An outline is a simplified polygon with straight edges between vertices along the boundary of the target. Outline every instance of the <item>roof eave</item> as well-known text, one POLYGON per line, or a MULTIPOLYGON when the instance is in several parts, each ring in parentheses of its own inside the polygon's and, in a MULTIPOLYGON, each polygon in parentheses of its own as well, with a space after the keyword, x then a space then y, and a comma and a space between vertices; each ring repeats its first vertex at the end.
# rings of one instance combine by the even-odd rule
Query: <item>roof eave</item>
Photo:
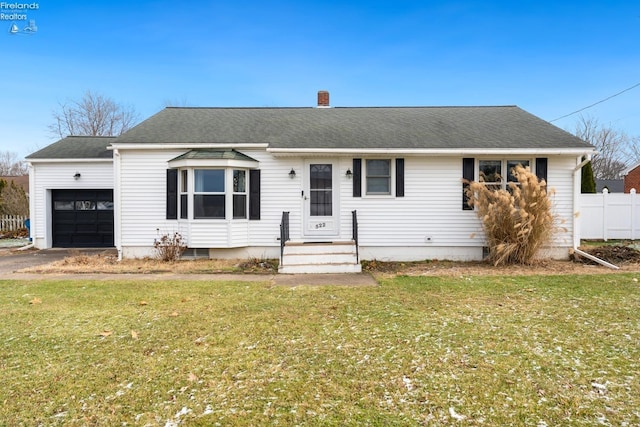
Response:
POLYGON ((85 163, 89 162, 94 163, 112 163, 114 158, 28 158, 25 160, 29 163, 85 163))
POLYGON ((333 148, 321 149, 317 148, 313 149, 303 148, 267 148, 267 151, 275 156, 296 156, 308 154, 325 155, 378 155, 389 154, 409 156, 415 155, 416 156, 424 155, 439 156, 462 155, 466 156, 499 155, 503 156, 515 154, 520 155, 585 155, 593 152, 594 150, 588 147, 568 147, 564 148, 545 149, 541 148, 472 148, 440 149, 413 149, 391 148, 368 149, 356 148, 343 148, 337 149, 333 148))
POLYGON ((118 142, 114 142, 107 148, 110 150, 138 150, 177 149, 181 150, 188 149, 204 149, 208 148, 213 149, 264 149, 268 147, 269 143, 192 143, 140 143, 118 142))

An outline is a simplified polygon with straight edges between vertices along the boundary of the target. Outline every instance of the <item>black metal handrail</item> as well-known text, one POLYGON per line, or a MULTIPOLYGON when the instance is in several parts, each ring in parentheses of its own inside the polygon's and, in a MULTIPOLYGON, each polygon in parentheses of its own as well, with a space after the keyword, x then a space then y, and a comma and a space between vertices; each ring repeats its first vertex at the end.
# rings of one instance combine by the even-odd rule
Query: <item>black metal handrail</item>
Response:
POLYGON ((284 249, 286 241, 290 240, 289 235, 289 212, 282 212, 282 218, 280 226, 280 263, 282 266, 283 260, 284 249))
POLYGON ((358 228, 357 211, 353 209, 352 214, 352 238, 355 244, 356 250, 356 254, 357 262, 359 262, 358 235, 358 228))

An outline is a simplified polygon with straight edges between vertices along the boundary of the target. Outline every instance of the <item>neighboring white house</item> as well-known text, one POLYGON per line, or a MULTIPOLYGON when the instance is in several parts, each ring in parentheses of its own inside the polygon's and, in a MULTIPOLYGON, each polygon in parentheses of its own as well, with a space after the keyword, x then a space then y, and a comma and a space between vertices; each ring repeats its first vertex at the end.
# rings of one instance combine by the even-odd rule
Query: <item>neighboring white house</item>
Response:
POLYGON ((122 257, 154 256, 153 242, 161 235, 180 232, 192 250, 213 257, 280 257, 283 249, 299 247, 298 255, 290 254, 290 265, 318 242, 339 244, 354 246, 360 259, 401 260, 443 259, 476 260, 483 258, 484 237, 477 215, 465 204, 462 179, 477 180, 480 172, 508 176, 507 171, 518 162, 527 165, 554 190, 554 212, 562 220, 562 230, 557 234, 549 255, 562 258, 579 242, 575 216, 580 188, 580 165, 582 157, 590 154, 594 148, 574 136, 514 106, 482 107, 409 107, 329 108, 327 92, 318 92, 319 108, 166 108, 117 138, 66 138, 28 157, 32 179, 32 233, 36 247, 75 246, 75 238, 59 236, 81 232, 79 223, 74 231, 56 221, 62 208, 64 218, 84 218, 85 210, 94 210, 99 221, 100 207, 113 206, 113 243, 99 236, 100 224, 96 224, 95 244, 115 246, 122 257), (113 189, 112 206, 90 198, 86 191, 113 189), (82 157, 72 148, 87 141, 96 144, 93 152, 82 157), (75 194, 72 204, 60 198, 75 194), (113 157, 104 155, 106 148, 113 157))

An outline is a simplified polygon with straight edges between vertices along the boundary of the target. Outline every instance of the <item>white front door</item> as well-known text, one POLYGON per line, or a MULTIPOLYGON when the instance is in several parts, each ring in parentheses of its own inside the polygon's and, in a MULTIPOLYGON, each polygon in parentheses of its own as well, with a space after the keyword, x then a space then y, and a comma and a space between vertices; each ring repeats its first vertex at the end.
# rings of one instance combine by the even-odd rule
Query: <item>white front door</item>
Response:
POLYGON ((339 234, 338 182, 337 183, 338 171, 338 163, 330 160, 310 160, 305 163, 305 169, 304 210, 305 210, 304 221, 304 235, 310 237, 335 236, 339 234))

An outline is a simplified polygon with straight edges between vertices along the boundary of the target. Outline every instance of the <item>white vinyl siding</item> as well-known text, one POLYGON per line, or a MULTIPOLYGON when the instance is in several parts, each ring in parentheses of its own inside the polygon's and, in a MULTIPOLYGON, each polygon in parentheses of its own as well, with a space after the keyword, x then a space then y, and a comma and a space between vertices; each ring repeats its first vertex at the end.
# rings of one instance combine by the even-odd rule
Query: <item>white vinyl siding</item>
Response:
POLYGON ((176 220, 166 220, 166 177, 167 161, 180 155, 184 151, 180 151, 122 150, 120 154, 119 208, 121 216, 121 245, 150 247, 159 235, 172 233, 176 231, 176 220))
MULTIPOLYGON (((376 248, 387 248, 405 259, 446 258, 461 253, 478 258, 485 240, 476 212, 461 210, 462 197, 461 191, 462 159, 456 156, 404 156, 405 197, 353 197, 353 179, 346 176, 346 170, 352 168, 352 157, 337 158, 334 168, 338 170, 333 188, 339 192, 339 229, 338 240, 349 240, 352 234, 351 211, 357 210, 359 225, 359 243, 365 255, 376 248)), ((182 232, 191 248, 273 248, 269 254, 277 253, 280 222, 283 210, 290 212, 290 235, 292 240, 302 240, 303 202, 302 194, 305 165, 312 157, 275 157, 263 150, 240 150, 258 161, 261 174, 261 220, 231 219, 231 214, 225 220, 165 220, 166 199, 165 178, 168 161, 187 151, 121 150, 121 208, 122 246, 152 249, 153 239, 162 233, 182 232), (291 168, 297 172, 293 179, 288 176, 291 168)), ((573 201, 573 169, 576 157, 549 157, 548 168, 548 181, 555 190, 553 197, 554 212, 560 220, 562 229, 555 237, 555 244, 568 248, 572 245, 573 201)), ((393 194, 393 160, 391 187, 393 194)), ((509 156, 517 160, 525 156, 509 156)))
POLYGON ((182 154, 186 151, 136 150, 121 150, 120 174, 121 178, 121 207, 122 247, 151 247, 153 241, 158 235, 178 231, 184 235, 190 247, 209 248, 218 248, 248 246, 273 247, 279 246, 278 237, 282 211, 291 211, 291 227, 299 232, 300 226, 300 176, 290 180, 288 173, 292 167, 301 173, 301 163, 299 159, 274 159, 263 150, 242 150, 243 153, 259 161, 261 172, 261 219, 253 221, 245 219, 223 220, 218 219, 178 220, 169 220, 165 219, 166 199, 166 181, 165 177, 168 161, 182 154))
POLYGON ((113 166, 111 161, 89 161, 63 163, 55 162, 50 163, 44 162, 34 163, 30 171, 30 209, 31 229, 34 245, 38 248, 48 248, 52 246, 51 233, 51 190, 60 189, 114 189, 113 166), (80 177, 75 179, 75 173, 80 173, 80 177))
POLYGON ((424 246, 426 236, 433 237, 433 244, 462 246, 478 244, 477 238, 469 237, 478 231, 478 222, 475 216, 459 209, 461 202, 460 184, 461 180, 461 159, 444 157, 405 157, 405 196, 400 198, 345 198, 345 193, 350 196, 350 181, 341 192, 343 199, 343 216, 348 214, 348 223, 343 223, 343 234, 350 233, 350 212, 356 208, 359 222, 359 236, 361 245, 384 246, 424 246))

